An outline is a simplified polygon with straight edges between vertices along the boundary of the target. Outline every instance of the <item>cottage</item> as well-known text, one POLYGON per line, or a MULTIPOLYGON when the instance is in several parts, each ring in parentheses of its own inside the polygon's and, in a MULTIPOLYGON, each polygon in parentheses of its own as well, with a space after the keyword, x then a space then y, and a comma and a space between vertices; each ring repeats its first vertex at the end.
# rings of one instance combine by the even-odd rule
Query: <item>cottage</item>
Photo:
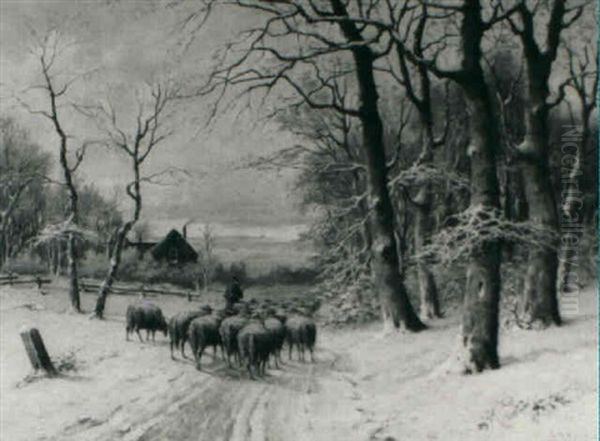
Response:
POLYGON ((150 251, 154 259, 158 261, 163 261, 172 264, 180 264, 192 262, 196 262, 198 259, 198 254, 185 238, 177 230, 173 229, 168 233, 164 239, 156 244, 150 251))

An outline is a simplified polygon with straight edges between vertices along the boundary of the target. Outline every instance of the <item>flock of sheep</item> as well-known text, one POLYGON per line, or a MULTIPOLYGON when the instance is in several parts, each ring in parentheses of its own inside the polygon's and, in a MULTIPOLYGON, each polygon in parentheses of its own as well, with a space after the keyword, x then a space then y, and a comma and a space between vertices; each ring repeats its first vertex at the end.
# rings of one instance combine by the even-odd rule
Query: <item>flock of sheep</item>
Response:
POLYGON ((281 302, 277 302, 267 299, 260 303, 254 299, 246 302, 242 300, 229 308, 215 309, 206 304, 195 310, 177 313, 167 322, 160 308, 154 304, 144 300, 128 306, 126 314, 126 340, 132 332, 136 332, 142 342, 140 330, 147 330, 147 339, 151 336, 154 341, 155 331, 161 331, 170 337, 171 358, 175 360, 174 349, 179 349, 185 359, 185 343, 189 342, 196 364, 197 369, 201 370, 201 359, 206 348, 212 347, 215 359, 219 348, 229 367, 233 367, 232 360, 239 366, 245 366, 251 378, 255 375, 264 376, 269 359, 279 368, 283 347, 287 342, 290 361, 295 346, 299 360, 305 361, 305 350, 309 350, 311 361, 315 361, 313 353, 317 334, 316 325, 312 316, 319 306, 318 301, 309 301, 300 299, 281 302))

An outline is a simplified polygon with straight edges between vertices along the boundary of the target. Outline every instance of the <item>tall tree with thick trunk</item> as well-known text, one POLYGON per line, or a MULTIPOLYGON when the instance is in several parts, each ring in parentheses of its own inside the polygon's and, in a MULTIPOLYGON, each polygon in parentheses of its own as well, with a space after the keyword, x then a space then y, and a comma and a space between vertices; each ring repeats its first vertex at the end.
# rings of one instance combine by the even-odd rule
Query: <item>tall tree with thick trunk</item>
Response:
MULTIPOLYGON (((482 67, 482 40, 487 26, 482 18, 480 0, 465 0, 461 8, 462 22, 460 27, 461 43, 462 67, 460 71, 442 75, 455 81, 464 91, 470 109, 470 138, 468 149, 471 165, 471 185, 470 208, 491 211, 499 209, 499 189, 496 172, 496 156, 499 146, 498 132, 492 101, 482 67)), ((497 351, 498 337, 498 310, 500 290, 500 248, 497 240, 491 240, 482 244, 470 258, 467 270, 467 279, 464 297, 462 325, 462 343, 466 352, 465 367, 467 371, 480 371, 486 368, 499 368, 499 360, 497 351)))
MULTIPOLYGON (((525 194, 529 209, 529 220, 543 227, 558 232, 558 221, 556 200, 554 195, 549 164, 549 132, 548 119, 550 110, 559 101, 549 102, 550 86, 549 82, 553 64, 557 56, 561 32, 575 22, 583 12, 583 6, 567 9, 565 0, 554 0, 550 8, 550 16, 545 35, 546 39, 546 49, 541 49, 536 39, 535 10, 531 11, 525 1, 520 0, 517 9, 517 13, 508 19, 512 30, 520 38, 525 60, 527 84, 527 93, 525 119, 525 134, 523 140, 517 147, 519 158, 525 179, 525 194)), ((524 282, 524 289, 521 308, 524 321, 531 326, 561 325, 556 288, 557 284, 558 256, 555 245, 550 247, 531 250, 524 282)))
POLYGON ((374 65, 377 59, 387 54, 389 47, 377 52, 372 46, 377 46, 381 36, 365 36, 362 29, 349 15, 345 3, 340 0, 331 0, 319 5, 297 1, 265 3, 249 3, 238 1, 228 5, 238 8, 259 11, 266 18, 263 26, 244 32, 246 50, 232 62, 230 58, 225 62, 226 66, 215 70, 211 76, 211 82, 206 90, 213 91, 221 86, 242 85, 247 92, 261 88, 271 89, 275 84, 286 83, 310 106, 319 109, 341 110, 360 120, 362 144, 366 167, 366 181, 371 230, 370 264, 373 286, 380 300, 382 312, 386 327, 401 328, 417 331, 425 327, 413 309, 399 269, 399 259, 394 231, 394 211, 388 187, 388 177, 383 125, 378 104, 379 97, 374 74, 374 65), (330 81, 325 80, 318 92, 302 86, 293 75, 303 68, 305 76, 320 58, 340 52, 349 53, 353 63, 351 72, 355 79, 360 104, 358 109, 340 109, 340 105, 320 100, 325 91, 330 91, 330 81), (275 66, 269 65, 267 73, 255 64, 249 65, 257 54, 265 55, 280 64, 275 66), (286 39, 290 42, 304 39, 306 44, 295 44, 290 51, 277 43, 286 39), (335 23, 342 35, 333 35, 330 23, 335 23))
MULTIPOLYGON (((404 52, 409 60, 426 67, 437 77, 452 80, 463 90, 470 114, 468 155, 470 159, 471 174, 469 211, 471 216, 488 216, 500 212, 499 187, 496 171, 496 160, 499 147, 499 132, 491 94, 482 66, 483 59, 482 44, 485 32, 495 23, 513 11, 501 15, 497 7, 488 22, 483 19, 481 0, 464 0, 460 5, 432 3, 428 7, 441 9, 447 13, 460 14, 461 22, 459 27, 461 66, 456 70, 445 70, 438 67, 435 59, 427 60, 418 56, 406 47, 402 38, 392 30, 394 41, 404 52)), ((487 368, 499 368, 499 359, 497 350, 498 338, 501 254, 499 240, 487 239, 475 246, 469 257, 467 269, 467 278, 463 302, 463 314, 461 328, 461 362, 466 372, 482 371, 487 368)))
MULTIPOLYGON (((415 73, 409 69, 408 61, 403 46, 396 45, 396 55, 398 60, 400 75, 393 75, 396 80, 404 87, 407 97, 416 109, 421 128, 421 152, 416 162, 416 166, 432 166, 434 158, 434 148, 444 143, 445 136, 438 139, 434 134, 434 119, 432 105, 432 90, 430 74, 426 66, 420 63, 415 63, 416 76, 414 80, 415 73)), ((410 199, 415 209, 415 224, 414 231, 415 253, 420 253, 429 243, 433 228, 433 191, 431 182, 425 182, 420 186, 415 197, 410 199)), ((435 278, 428 265, 422 261, 417 261, 417 269, 420 297, 420 315, 422 319, 429 319, 441 316, 439 296, 435 278)), ((413 34, 412 50, 415 57, 422 59, 424 55, 424 36, 427 20, 427 7, 425 3, 421 7, 422 11, 413 34)), ((402 21, 398 20, 395 27, 398 32, 402 21)), ((445 134, 448 127, 448 120, 446 124, 445 134)), ((409 6, 408 1, 404 6, 409 6)))
POLYGON ((93 315, 97 318, 103 318, 107 298, 113 284, 116 279, 121 262, 123 248, 128 235, 141 217, 142 205, 142 182, 151 183, 161 175, 172 170, 143 176, 142 171, 143 165, 157 146, 172 134, 172 130, 164 128, 165 121, 168 117, 168 105, 173 101, 174 92, 169 85, 156 84, 150 87, 149 110, 145 110, 143 99, 138 96, 138 112, 135 119, 136 123, 130 135, 120 127, 116 112, 112 104, 87 107, 79 106, 78 110, 85 115, 95 120, 98 125, 108 136, 107 143, 124 153, 129 162, 132 180, 125 187, 126 193, 133 203, 132 215, 117 229, 110 252, 109 267, 105 278, 100 286, 93 315))
MULTIPOLYGON (((379 97, 373 73, 376 56, 368 46, 359 44, 365 41, 356 24, 349 19, 339 21, 339 26, 348 43, 358 43, 351 50, 356 70, 355 72, 359 91, 360 107, 358 114, 362 127, 362 138, 367 168, 367 188, 370 208, 372 212, 371 221, 372 230, 371 265, 373 284, 380 298, 384 322, 393 326, 415 331, 421 330, 425 327, 416 314, 408 298, 407 292, 399 270, 399 262, 394 223, 394 211, 388 187, 387 164, 383 135, 384 131, 377 102, 379 97)), ((331 0, 332 11, 337 17, 349 16, 344 5, 340 0, 331 0)))

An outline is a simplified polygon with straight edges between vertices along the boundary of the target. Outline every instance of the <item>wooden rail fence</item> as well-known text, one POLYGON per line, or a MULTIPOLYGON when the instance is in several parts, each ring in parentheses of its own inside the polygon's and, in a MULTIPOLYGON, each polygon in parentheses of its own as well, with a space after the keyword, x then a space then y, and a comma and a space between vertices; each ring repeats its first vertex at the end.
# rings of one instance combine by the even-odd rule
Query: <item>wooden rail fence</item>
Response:
MULTIPOLYGON (((167 290, 162 289, 150 288, 143 286, 134 286, 114 285, 114 283, 109 292, 114 295, 134 295, 143 294, 146 296, 166 295, 184 297, 191 301, 196 298, 200 298, 200 294, 193 291, 167 290)), ((23 277, 13 274, 0 274, 0 286, 10 286, 20 284, 32 284, 37 285, 40 290, 44 284, 48 284, 52 282, 50 278, 32 277, 23 277)), ((97 292, 101 285, 98 281, 84 279, 80 281, 80 288, 86 292, 97 292)))
MULTIPOLYGON (((110 289, 110 293, 116 295, 129 295, 142 294, 151 296, 160 295, 166 295, 183 297, 187 297, 189 299, 201 297, 198 293, 191 291, 167 290, 137 286, 139 287, 131 286, 121 286, 112 284, 114 285, 110 289)), ((99 290, 101 285, 100 283, 93 281, 83 280, 80 285, 85 292, 94 292, 99 290)))
POLYGON ((11 274, 5 275, 0 275, 0 286, 23 284, 32 284, 37 285, 39 289, 45 284, 51 283, 51 279, 39 277, 25 277, 23 278, 17 275, 11 274))

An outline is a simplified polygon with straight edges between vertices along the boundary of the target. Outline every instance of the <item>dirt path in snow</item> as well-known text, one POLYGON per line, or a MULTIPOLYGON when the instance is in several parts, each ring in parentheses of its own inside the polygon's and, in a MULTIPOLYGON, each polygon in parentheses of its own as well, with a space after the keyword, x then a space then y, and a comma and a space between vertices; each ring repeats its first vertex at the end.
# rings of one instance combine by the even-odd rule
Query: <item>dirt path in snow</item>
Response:
MULTIPOLYGON (((225 368, 219 359, 214 364, 215 368, 206 367, 210 374, 197 373, 198 379, 191 384, 178 383, 174 386, 182 391, 165 404, 159 414, 145 421, 145 415, 139 415, 140 419, 123 438, 144 441, 175 440, 214 441, 220 440, 241 441, 338 439, 341 426, 340 418, 352 417, 354 423, 361 426, 366 422, 357 409, 353 414, 340 415, 339 412, 349 412, 340 406, 340 394, 348 395, 352 388, 347 372, 353 369, 348 354, 321 347, 318 353, 319 358, 316 363, 285 362, 281 369, 269 369, 266 377, 252 381, 243 372, 225 368)), ((356 401, 359 396, 354 392, 349 398, 356 401)))
MULTIPOLYGON (((355 439, 355 429, 368 427, 369 415, 360 404, 361 396, 356 387, 356 339, 352 333, 319 332, 315 363, 299 363, 296 352, 291 362, 285 353, 281 369, 269 368, 264 378, 251 380, 243 369, 229 369, 223 360, 206 355, 201 373, 190 360, 171 361, 167 341, 161 334, 155 344, 124 340, 122 317, 115 317, 105 321, 91 321, 85 316, 56 312, 55 297, 41 297, 30 291, 15 290, 2 292, 1 329, 3 343, 1 363, 2 379, 2 438, 14 440, 100 441, 111 440, 135 441, 140 440, 310 440, 355 439), (76 369, 55 380, 39 379, 32 382, 24 381, 24 376, 30 369, 18 333, 22 327, 31 325, 39 328, 54 359, 59 360, 70 353, 76 369)), ((164 305, 175 310, 187 305, 164 305)))

